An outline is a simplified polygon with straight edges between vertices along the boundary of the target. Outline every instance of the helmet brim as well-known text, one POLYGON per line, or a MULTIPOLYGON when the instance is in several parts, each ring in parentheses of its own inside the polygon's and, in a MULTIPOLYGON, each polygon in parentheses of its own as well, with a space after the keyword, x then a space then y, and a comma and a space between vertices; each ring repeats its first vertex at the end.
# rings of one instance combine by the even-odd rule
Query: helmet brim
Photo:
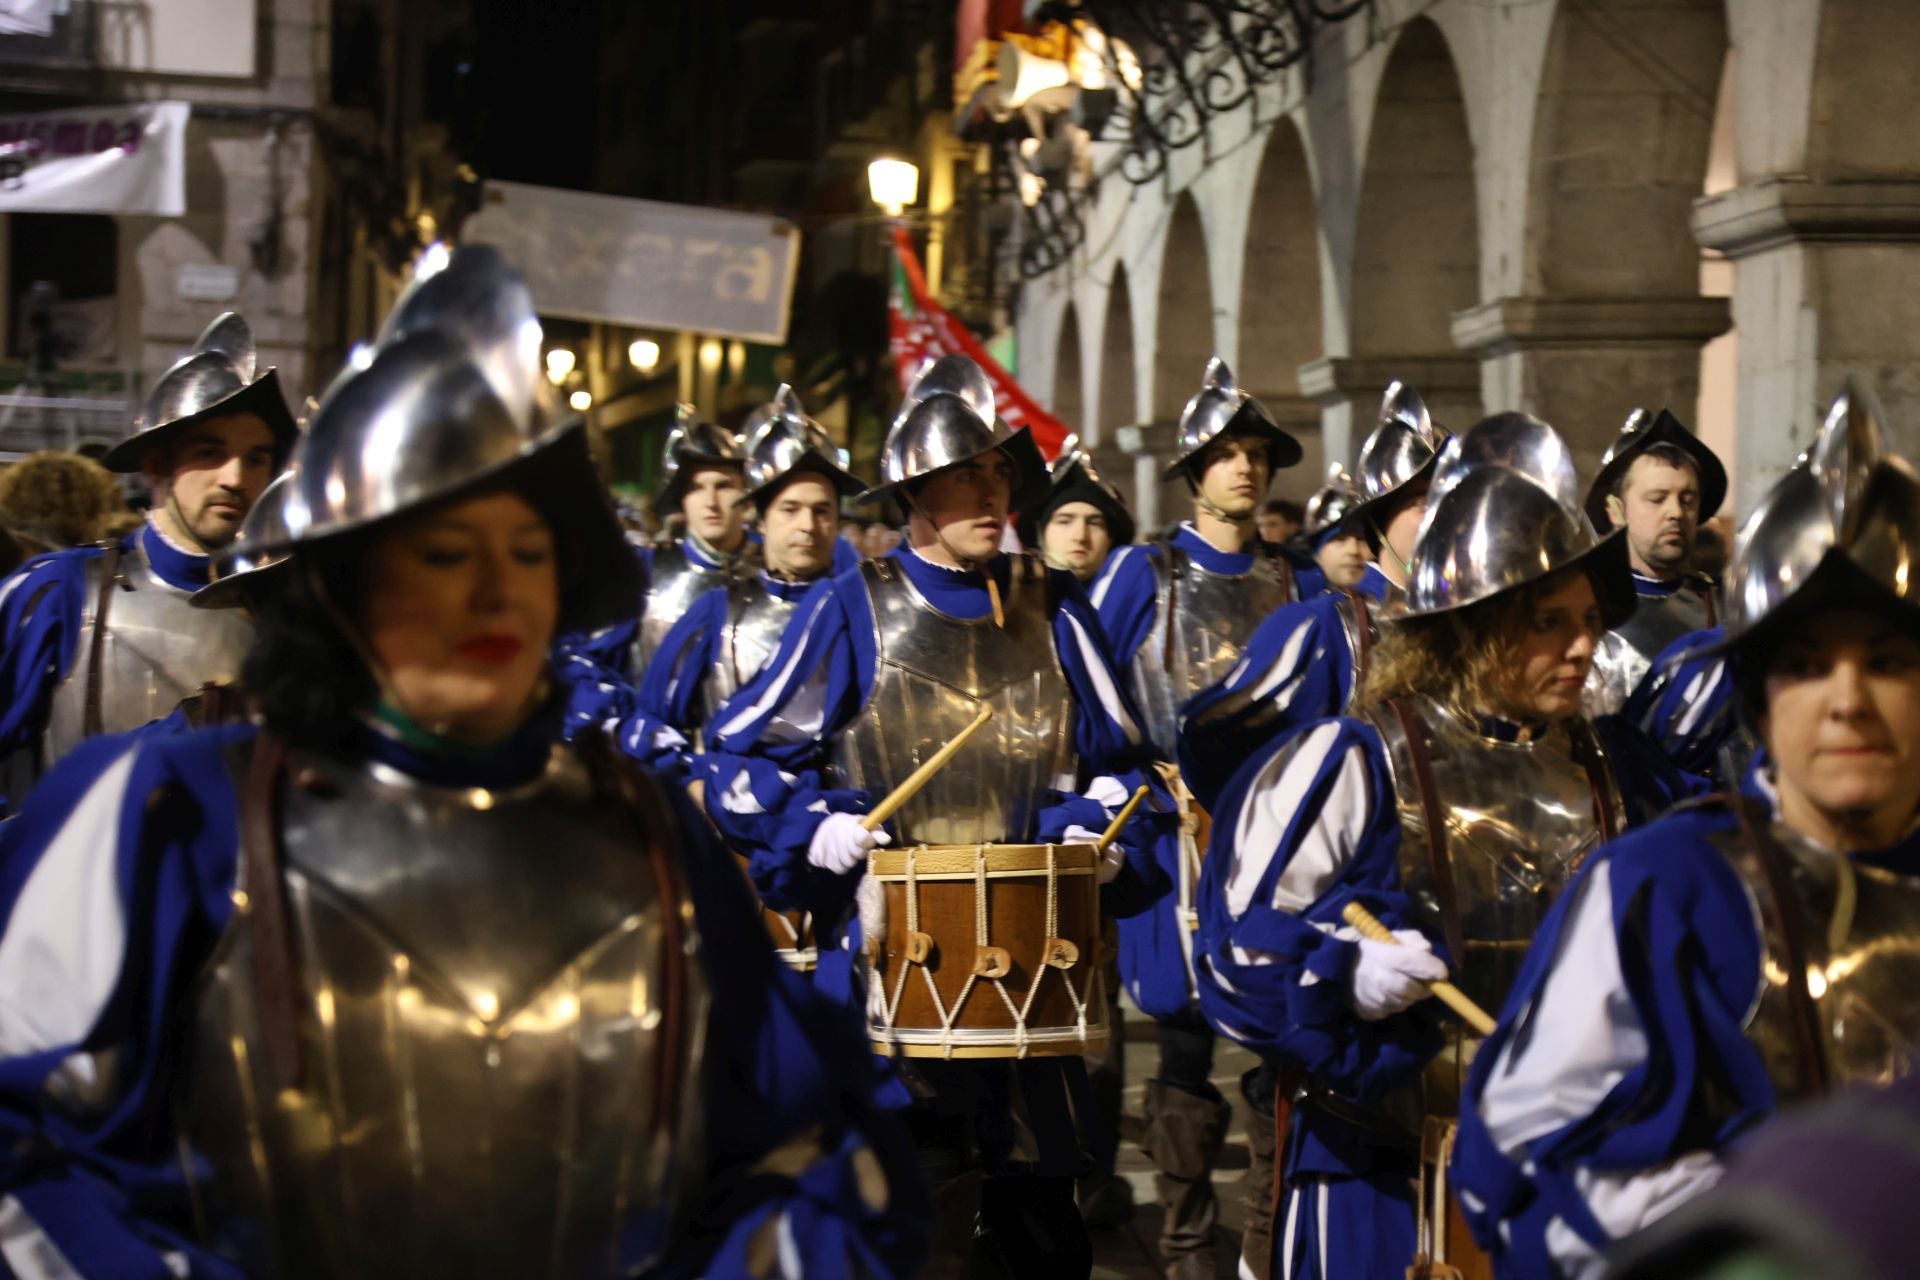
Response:
POLYGON ((188 415, 153 426, 129 436, 108 450, 99 461, 108 469, 125 475, 140 472, 145 457, 152 450, 165 447, 180 434, 193 426, 225 416, 250 413, 260 418, 273 434, 276 447, 276 468, 286 460, 299 437, 300 432, 281 391, 276 369, 269 369, 262 376, 225 398, 188 415))

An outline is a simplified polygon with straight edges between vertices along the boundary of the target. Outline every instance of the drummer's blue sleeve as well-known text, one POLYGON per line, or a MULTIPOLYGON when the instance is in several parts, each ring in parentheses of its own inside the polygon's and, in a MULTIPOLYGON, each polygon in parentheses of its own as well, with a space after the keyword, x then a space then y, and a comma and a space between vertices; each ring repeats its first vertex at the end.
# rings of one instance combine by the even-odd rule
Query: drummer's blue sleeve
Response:
POLYGON ((1110 643, 1110 650, 1116 664, 1123 669, 1129 668, 1153 626, 1157 610, 1158 579, 1150 559, 1159 553, 1156 548, 1145 545, 1132 545, 1115 550, 1095 582, 1091 598, 1110 643))
MULTIPOLYGON (((1076 711, 1075 744, 1087 780, 1103 775, 1114 778, 1128 794, 1145 784, 1150 793, 1116 839, 1128 852, 1122 872, 1102 890, 1103 908, 1117 918, 1127 918, 1143 912, 1172 889, 1170 868, 1178 854, 1178 814, 1174 798, 1159 775, 1130 692, 1111 655, 1103 625, 1076 578, 1066 573, 1050 570, 1050 587, 1055 603, 1053 630, 1056 649, 1074 696, 1076 711)), ((1063 796, 1060 803, 1043 813, 1036 839, 1057 839, 1071 823, 1097 830, 1105 828, 1113 811, 1082 796, 1063 796)))
MULTIPOLYGON (((1195 962, 1202 1010, 1219 1031, 1274 1061, 1300 1068, 1327 1087, 1354 1098, 1371 1098, 1408 1081, 1441 1044, 1438 1026, 1421 1006, 1374 1022, 1360 1019, 1348 1001, 1359 938, 1340 915, 1347 903, 1358 901, 1393 930, 1419 927, 1399 880, 1400 824, 1385 748, 1374 729, 1357 720, 1331 719, 1307 724, 1252 758, 1222 789, 1196 897, 1200 923, 1195 962)), ((1436 954, 1446 957, 1444 940, 1428 935, 1436 954)))
POLYGON ((1776 1105, 1763 1063, 1741 1029, 1762 981, 1762 950, 1747 892, 1716 846, 1736 825, 1728 808, 1711 804, 1680 810, 1599 850, 1547 915, 1490 1037, 1478 1049, 1463 1104, 1453 1175, 1470 1227, 1503 1276, 1550 1276, 1590 1267, 1612 1240, 1630 1233, 1716 1179, 1722 1153, 1776 1105))
POLYGON ((58 1257, 82 1277, 168 1276, 177 1262, 196 1276, 235 1277, 235 1269, 192 1239, 193 1203, 181 1172, 172 1119, 179 1060, 167 1033, 179 994, 198 972, 231 912, 237 848, 236 804, 221 753, 255 732, 247 724, 188 733, 99 736, 78 746, 43 779, 17 818, 0 826, 0 1150, 0 1195, 20 1211, 8 1230, 9 1250, 58 1257))
POLYGON ((51 553, 31 560, 0 582, 0 757, 32 746, 45 730, 53 692, 74 666, 85 616, 87 565, 102 554, 101 548, 89 547, 51 553))
POLYGON ((1335 595, 1320 595, 1311 600, 1283 605, 1259 624, 1236 663, 1223 679, 1193 695, 1181 708, 1178 747, 1182 777, 1202 805, 1211 808, 1230 776, 1254 753, 1283 733, 1308 722, 1342 714, 1352 697, 1356 663, 1335 595))

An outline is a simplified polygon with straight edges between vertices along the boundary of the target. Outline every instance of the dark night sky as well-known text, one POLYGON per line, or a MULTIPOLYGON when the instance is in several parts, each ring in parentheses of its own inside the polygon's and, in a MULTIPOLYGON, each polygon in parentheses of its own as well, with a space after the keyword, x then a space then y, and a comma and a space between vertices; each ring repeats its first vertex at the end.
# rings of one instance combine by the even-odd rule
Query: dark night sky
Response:
MULTIPOLYGON (((601 0, 470 0, 474 12, 472 65, 476 166, 487 176, 564 187, 589 187, 594 148, 601 0)), ((639 5, 673 0, 603 0, 608 4, 639 5)))

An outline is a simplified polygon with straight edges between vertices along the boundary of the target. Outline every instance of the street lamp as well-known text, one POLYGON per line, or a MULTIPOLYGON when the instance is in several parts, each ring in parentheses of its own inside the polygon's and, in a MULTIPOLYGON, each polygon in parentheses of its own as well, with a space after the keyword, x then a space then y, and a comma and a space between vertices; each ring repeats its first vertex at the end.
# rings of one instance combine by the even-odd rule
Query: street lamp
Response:
POLYGON ((572 372, 576 363, 576 354, 570 349, 559 346, 548 351, 545 358, 547 374, 549 381, 556 385, 563 383, 572 372))
POLYGON ((630 364, 643 375, 649 375, 657 365, 661 352, 659 343, 653 340, 644 338, 633 341, 629 346, 628 353, 630 364))
POLYGON ((871 199, 891 216, 899 216, 917 197, 919 172, 917 166, 907 161, 890 157, 874 159, 868 166, 869 187, 871 199))
POLYGON ((591 393, 584 389, 571 392, 568 403, 574 411, 584 413, 592 407, 593 401, 591 393))

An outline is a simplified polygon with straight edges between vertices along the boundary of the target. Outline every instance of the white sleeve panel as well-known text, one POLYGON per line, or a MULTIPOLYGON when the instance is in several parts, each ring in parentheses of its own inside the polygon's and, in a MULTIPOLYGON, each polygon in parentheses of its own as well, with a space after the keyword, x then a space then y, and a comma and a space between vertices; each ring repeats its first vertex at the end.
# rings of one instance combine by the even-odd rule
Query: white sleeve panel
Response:
POLYGON ((1337 762, 1329 758, 1340 736, 1340 724, 1329 721, 1313 728, 1271 757, 1249 787, 1234 829, 1231 861, 1226 887, 1229 913, 1237 918, 1246 912, 1261 880, 1276 856, 1288 858, 1274 888, 1271 906, 1298 913, 1320 898, 1351 858, 1368 818, 1368 788, 1363 748, 1354 743, 1337 762), (1289 849, 1282 847, 1288 830, 1308 791, 1329 771, 1337 771, 1323 805, 1289 849))
POLYGON ((0 1056, 12 1057, 76 1043, 88 1036, 117 986, 124 966, 127 936, 125 918, 117 881, 118 827, 137 750, 131 747, 96 779, 31 871, 0 938, 0 1056))

